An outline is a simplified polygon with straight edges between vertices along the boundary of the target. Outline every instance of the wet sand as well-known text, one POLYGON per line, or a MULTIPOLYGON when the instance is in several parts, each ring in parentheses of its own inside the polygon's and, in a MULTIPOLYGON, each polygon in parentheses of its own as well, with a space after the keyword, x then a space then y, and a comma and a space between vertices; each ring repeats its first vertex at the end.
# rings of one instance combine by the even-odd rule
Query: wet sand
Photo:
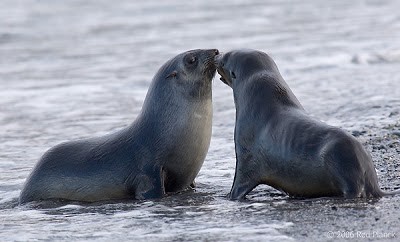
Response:
POLYGON ((97 136, 116 131, 132 122, 138 114, 153 75, 166 60, 185 50, 199 48, 219 48, 222 52, 238 48, 251 48, 263 50, 274 58, 283 76, 309 114, 353 134, 371 152, 382 189, 387 190, 400 189, 400 30, 399 1, 346 1, 322 2, 313 0, 303 1, 171 1, 167 3, 155 1, 95 1, 20 1, 4 0, 0 6, 0 241, 52 240, 63 241, 77 240, 194 241, 347 241, 398 241, 400 237, 400 196, 358 200, 328 199, 294 200, 267 186, 256 187, 245 202, 232 202, 225 198, 232 184, 235 166, 233 135, 235 112, 231 90, 216 77, 213 84, 213 135, 207 158, 197 178, 197 190, 153 201, 118 202, 104 204, 30 204, 18 207, 17 200, 25 179, 41 155, 49 148, 61 142, 81 138, 97 136))

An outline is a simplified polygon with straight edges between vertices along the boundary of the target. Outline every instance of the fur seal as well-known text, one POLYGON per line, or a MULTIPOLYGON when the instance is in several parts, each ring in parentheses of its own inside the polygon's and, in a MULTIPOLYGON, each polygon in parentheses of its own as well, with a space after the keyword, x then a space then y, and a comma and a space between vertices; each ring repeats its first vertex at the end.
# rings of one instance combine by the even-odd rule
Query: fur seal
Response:
POLYGON ((167 193, 179 192, 191 186, 203 163, 210 144, 212 125, 212 80, 215 74, 216 67, 214 58, 219 52, 215 49, 207 50, 193 50, 181 53, 164 64, 158 71, 154 77, 147 93, 141 112, 133 123, 120 131, 101 137, 79 140, 60 144, 47 151, 36 165, 27 180, 21 192, 19 203, 50 199, 89 202, 108 200, 135 199, 147 199, 160 198, 167 193))
POLYGON ((234 182, 228 198, 235 200, 243 199, 253 188, 260 184, 266 184, 282 191, 292 197, 308 198, 333 196, 349 198, 368 197, 380 197, 386 194, 378 186, 377 177, 371 157, 359 142, 352 136, 340 129, 326 124, 307 115, 305 111, 282 77, 274 61, 266 54, 260 51, 252 50, 236 50, 216 57, 217 69, 222 81, 233 89, 234 99, 236 110, 236 121, 234 134, 236 157, 236 166, 234 182))

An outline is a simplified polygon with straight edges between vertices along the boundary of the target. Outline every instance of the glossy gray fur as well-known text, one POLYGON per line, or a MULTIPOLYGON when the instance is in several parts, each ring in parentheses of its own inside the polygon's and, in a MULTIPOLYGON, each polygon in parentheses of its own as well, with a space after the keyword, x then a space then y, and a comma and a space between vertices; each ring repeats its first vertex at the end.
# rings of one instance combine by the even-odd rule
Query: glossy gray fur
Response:
POLYGON ((349 198, 364 197, 380 197, 386 194, 378 186, 377 177, 371 157, 363 147, 353 136, 338 128, 330 126, 309 116, 305 111, 280 74, 275 62, 265 53, 254 50, 236 50, 217 57, 217 69, 223 82, 232 87, 236 109, 235 139, 236 161, 236 170, 233 186, 229 195, 232 200, 242 199, 255 187, 260 184, 266 184, 282 191, 293 197, 315 197, 336 196, 349 198))
POLYGON ((94 201, 120 199, 143 199, 160 198, 167 193, 177 192, 188 188, 193 182, 203 163, 210 144, 212 120, 212 101, 211 82, 215 72, 214 56, 219 52, 214 50, 194 50, 183 53, 170 60, 161 67, 153 79, 140 114, 131 125, 115 133, 100 137, 62 143, 52 148, 44 154, 28 178, 20 196, 20 204, 36 200, 56 199, 92 202, 94 201))

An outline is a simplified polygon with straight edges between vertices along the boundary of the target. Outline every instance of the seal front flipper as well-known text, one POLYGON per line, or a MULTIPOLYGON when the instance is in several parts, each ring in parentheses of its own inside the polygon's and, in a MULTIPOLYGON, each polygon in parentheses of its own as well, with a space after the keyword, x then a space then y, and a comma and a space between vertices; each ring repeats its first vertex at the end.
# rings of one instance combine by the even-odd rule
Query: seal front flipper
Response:
POLYGON ((245 176, 241 173, 236 170, 236 172, 233 185, 231 190, 229 194, 228 193, 228 198, 231 200, 243 200, 248 193, 256 187, 259 183, 254 178, 249 176, 245 176))
POLYGON ((143 199, 153 199, 162 198, 166 194, 165 189, 164 181, 165 177, 165 173, 162 169, 158 169, 158 171, 153 171, 153 174, 142 174, 138 175, 134 178, 132 182, 127 181, 127 189, 130 194, 136 199, 142 200, 143 199), (160 173, 154 176, 154 172, 160 173))
POLYGON ((228 196, 230 200, 243 200, 248 193, 252 190, 258 185, 251 181, 250 180, 246 182, 239 182, 235 179, 232 189, 228 196))

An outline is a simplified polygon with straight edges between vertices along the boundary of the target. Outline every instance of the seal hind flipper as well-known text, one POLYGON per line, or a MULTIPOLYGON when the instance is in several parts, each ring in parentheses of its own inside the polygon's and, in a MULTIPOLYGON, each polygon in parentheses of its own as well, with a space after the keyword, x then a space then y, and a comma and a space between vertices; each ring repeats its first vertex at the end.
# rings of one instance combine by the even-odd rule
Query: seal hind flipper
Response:
POLYGON ((382 191, 379 187, 379 192, 380 196, 392 196, 399 195, 400 193, 400 189, 388 192, 384 191, 382 191))

